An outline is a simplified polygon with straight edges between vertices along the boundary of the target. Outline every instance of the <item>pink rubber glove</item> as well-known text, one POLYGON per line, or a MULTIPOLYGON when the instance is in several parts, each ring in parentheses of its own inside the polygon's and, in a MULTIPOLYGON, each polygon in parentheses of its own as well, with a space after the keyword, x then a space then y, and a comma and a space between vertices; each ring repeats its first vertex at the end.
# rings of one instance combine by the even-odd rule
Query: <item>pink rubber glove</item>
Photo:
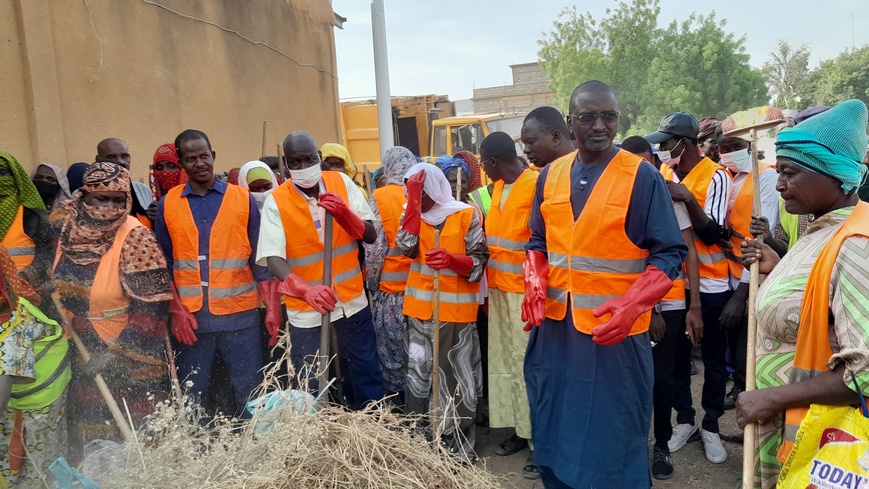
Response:
POLYGON ((605 314, 612 314, 612 319, 592 330, 593 341, 599 345, 605 346, 617 344, 627 338, 636 319, 643 313, 652 309, 667 293, 673 287, 673 281, 664 273, 650 264, 643 273, 629 289, 624 296, 604 302, 592 312, 597 319, 605 314))
POLYGON ((198 323, 194 315, 188 311, 182 302, 174 282, 172 284, 172 298, 169 303, 169 310, 171 317, 171 330, 176 340, 185 345, 190 346, 194 344, 197 340, 194 330, 198 330, 198 323))
POLYGON ((408 179, 405 184, 408 200, 405 209, 404 220, 403 218, 402 229, 407 232, 418 236, 420 232, 420 227, 422 200, 423 189, 426 176, 425 171, 420 171, 408 179))
POLYGON ((473 269, 473 260, 470 256, 462 254, 457 254, 449 253, 445 248, 436 248, 429 250, 426 254, 425 261, 426 265, 435 270, 440 270, 448 268, 463 277, 467 277, 473 269))
POLYGON ((281 296, 278 289, 280 283, 276 280, 263 281, 258 283, 258 287, 261 298, 266 307, 265 325, 270 336, 269 346, 275 346, 282 321, 282 311, 281 296))
POLYGON ((549 269, 548 258, 540 251, 528 251, 523 264, 523 272, 525 287, 525 295, 521 308, 521 319, 527 322, 524 328, 526 332, 531 331, 532 326, 540 326, 545 318, 545 303, 549 269))
POLYGON ((296 274, 289 274, 278 287, 278 292, 281 294, 301 299, 307 303, 316 311, 321 314, 334 310, 337 303, 338 298, 335 292, 331 289, 323 285, 312 286, 296 274))
POLYGON ((355 239, 362 239, 365 229, 365 222, 349 209, 339 195, 332 192, 325 192, 319 196, 319 200, 318 205, 323 208, 333 216, 335 220, 349 235, 355 239))

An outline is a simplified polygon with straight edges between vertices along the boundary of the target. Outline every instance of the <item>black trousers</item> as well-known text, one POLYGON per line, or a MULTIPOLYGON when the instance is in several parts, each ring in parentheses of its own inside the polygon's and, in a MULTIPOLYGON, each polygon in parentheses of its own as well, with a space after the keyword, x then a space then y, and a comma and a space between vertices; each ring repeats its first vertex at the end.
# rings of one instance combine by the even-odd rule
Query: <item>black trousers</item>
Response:
MULTIPOLYGON (((704 368, 704 382, 702 390, 701 403, 705 412, 701 427, 706 430, 715 434, 719 431, 718 420, 724 413, 724 400, 728 375, 726 368, 727 333, 723 328, 719 320, 722 311, 733 292, 728 291, 720 293, 700 293, 704 331, 701 343, 701 351, 704 368)), ((694 425, 696 412, 692 404, 690 370, 691 350, 689 341, 678 346, 676 354, 676 365, 674 374, 673 407, 677 410, 677 423, 694 425)), ((690 307, 690 296, 686 300, 690 307)))
POLYGON ((673 402, 673 392, 674 384, 673 379, 676 363, 676 351, 681 343, 691 343, 685 334, 686 319, 686 309, 665 312, 661 313, 665 323, 665 337, 652 348, 654 367, 654 374, 653 403, 654 407, 653 422, 655 441, 655 446, 665 448, 672 435, 671 414, 673 402))
POLYGON ((746 380, 747 337, 748 319, 746 315, 736 328, 727 331, 728 342, 731 358, 735 372, 734 377, 735 386, 742 390, 745 390, 746 380))

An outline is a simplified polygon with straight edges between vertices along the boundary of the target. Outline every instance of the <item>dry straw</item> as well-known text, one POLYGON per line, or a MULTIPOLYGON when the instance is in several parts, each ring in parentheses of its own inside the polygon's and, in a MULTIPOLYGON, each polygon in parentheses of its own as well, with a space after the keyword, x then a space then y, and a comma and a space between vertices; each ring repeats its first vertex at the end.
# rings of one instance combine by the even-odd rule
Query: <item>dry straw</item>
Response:
MULTIPOLYGON (((204 411, 187 399, 165 401, 137 432, 137 442, 94 453, 83 463, 82 470, 97 481, 103 489, 127 489, 160 487, 234 489, 407 488, 500 488, 505 481, 477 464, 461 463, 446 450, 435 450, 423 434, 426 418, 394 413, 386 401, 354 413, 335 405, 322 407, 314 413, 301 413, 290 404, 267 413, 270 428, 253 433, 253 425, 264 418, 245 423, 222 417, 203 425, 204 411)), ((264 392, 277 384, 277 365, 272 365, 261 388, 264 392)))

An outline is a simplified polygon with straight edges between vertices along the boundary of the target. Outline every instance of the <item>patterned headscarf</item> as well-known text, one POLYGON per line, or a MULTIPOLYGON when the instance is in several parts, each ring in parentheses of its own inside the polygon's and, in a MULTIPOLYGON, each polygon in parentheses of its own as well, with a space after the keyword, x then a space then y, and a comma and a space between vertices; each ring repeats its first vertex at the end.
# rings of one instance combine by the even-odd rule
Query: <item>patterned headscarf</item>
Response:
POLYGON ((188 181, 187 173, 181 168, 174 144, 175 143, 168 143, 160 146, 156 151, 153 158, 153 164, 150 168, 149 172, 151 177, 153 178, 151 188, 154 200, 158 201, 170 190, 176 186, 184 184, 188 181), (155 165, 159 162, 168 162, 179 169, 175 171, 157 170, 155 165))
POLYGON ((113 244, 115 236, 132 208, 131 183, 127 170, 114 163, 98 162, 90 165, 83 178, 83 186, 70 207, 70 215, 66 220, 61 232, 60 245, 63 254, 74 263, 81 265, 97 263, 113 244), (97 192, 126 192, 126 205, 124 209, 94 207, 85 203, 84 199, 88 194, 97 192))
POLYGON ((235 185, 239 185, 240 168, 237 167, 230 170, 227 175, 227 183, 235 185))
POLYGON ((0 176, 0 238, 4 237, 11 226, 17 214, 19 205, 34 210, 45 210, 45 206, 36 188, 28 175, 14 157, 7 153, 0 151, 0 166, 9 171, 12 175, 0 176))
POLYGON ((18 297, 24 297, 32 303, 37 306, 41 303, 41 298, 33 287, 29 283, 19 276, 16 266, 5 247, 0 246, 0 273, 2 273, 3 299, 0 303, 0 317, 7 319, 11 311, 16 309, 18 305, 18 297), (11 304, 11 308, 7 307, 11 304))
POLYGON ((382 167, 385 172, 386 184, 404 185, 404 177, 408 170, 417 163, 415 156, 406 148, 397 146, 387 149, 384 154, 382 167))
POLYGON ((470 169, 464 159, 447 156, 442 156, 436 159, 435 166, 439 167, 444 174, 449 172, 455 168, 461 168, 463 175, 463 180, 467 180, 470 185, 470 169))
POLYGON ((468 183, 468 192, 471 192, 482 187, 482 181, 480 165, 475 155, 467 151, 461 151, 454 156, 457 158, 462 158, 468 165, 470 173, 470 177, 468 183))
POLYGON ((344 161, 344 172, 348 177, 352 179, 357 175, 358 171, 350 156, 349 152, 346 147, 336 143, 325 143, 320 150, 324 161, 328 157, 334 157, 344 161))

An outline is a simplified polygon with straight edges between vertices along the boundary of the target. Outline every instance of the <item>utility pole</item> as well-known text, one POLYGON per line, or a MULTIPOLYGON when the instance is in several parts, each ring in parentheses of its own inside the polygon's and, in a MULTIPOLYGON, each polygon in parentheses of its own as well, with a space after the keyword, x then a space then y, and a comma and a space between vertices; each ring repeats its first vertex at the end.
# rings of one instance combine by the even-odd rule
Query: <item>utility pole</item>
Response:
POLYGON ((392 117, 392 111, 389 76, 384 0, 371 0, 372 25, 377 105, 380 150, 381 158, 389 147, 394 146, 394 127, 392 117))

